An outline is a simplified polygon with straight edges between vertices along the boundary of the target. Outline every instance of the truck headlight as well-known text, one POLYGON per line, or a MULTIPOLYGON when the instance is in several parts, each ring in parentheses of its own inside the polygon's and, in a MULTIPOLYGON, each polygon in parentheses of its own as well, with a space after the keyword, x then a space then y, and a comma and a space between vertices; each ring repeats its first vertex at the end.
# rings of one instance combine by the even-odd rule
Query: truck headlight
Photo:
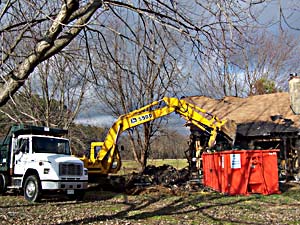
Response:
POLYGON ((84 175, 87 176, 88 174, 88 170, 86 169, 84 169, 84 175))
POLYGON ((48 168, 44 168, 44 174, 49 174, 50 169, 48 168))

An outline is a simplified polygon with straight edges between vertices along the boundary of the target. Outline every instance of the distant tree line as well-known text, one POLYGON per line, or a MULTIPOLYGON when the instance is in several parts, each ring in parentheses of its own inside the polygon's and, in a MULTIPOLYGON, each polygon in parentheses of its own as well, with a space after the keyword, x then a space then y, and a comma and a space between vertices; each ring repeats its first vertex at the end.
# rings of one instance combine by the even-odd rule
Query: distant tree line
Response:
MULTIPOLYGON (((152 159, 181 159, 186 157, 185 152, 188 148, 188 142, 189 138, 187 134, 183 134, 178 131, 170 129, 165 129, 163 133, 161 133, 154 138, 150 145, 150 149, 148 153, 147 158, 152 159)), ((134 156, 132 151, 130 142, 128 142, 128 138, 126 134, 122 136, 119 142, 119 146, 124 145, 124 150, 120 152, 122 159, 130 160, 134 160, 134 156)))

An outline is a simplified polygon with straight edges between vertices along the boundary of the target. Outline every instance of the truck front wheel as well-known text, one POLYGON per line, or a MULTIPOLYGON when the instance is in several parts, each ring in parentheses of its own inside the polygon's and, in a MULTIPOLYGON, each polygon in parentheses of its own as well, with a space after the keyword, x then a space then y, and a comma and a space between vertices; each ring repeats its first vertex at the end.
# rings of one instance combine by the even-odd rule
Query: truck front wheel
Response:
POLYGON ((0 195, 4 194, 6 192, 7 188, 7 180, 5 175, 1 173, 0 174, 0 195))
POLYGON ((31 175, 27 177, 24 184, 24 195, 25 199, 31 202, 35 202, 39 201, 41 193, 41 187, 39 179, 36 175, 31 175))

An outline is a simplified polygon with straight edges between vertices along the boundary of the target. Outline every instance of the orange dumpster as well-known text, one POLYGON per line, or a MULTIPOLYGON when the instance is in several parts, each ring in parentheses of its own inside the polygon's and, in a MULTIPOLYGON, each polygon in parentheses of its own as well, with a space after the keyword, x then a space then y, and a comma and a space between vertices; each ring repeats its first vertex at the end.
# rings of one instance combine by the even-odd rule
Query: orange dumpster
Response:
POLYGON ((276 149, 269 150, 234 150, 211 153, 203 153, 202 157, 203 161, 203 184, 219 192, 230 195, 247 195, 255 193, 266 195, 271 194, 280 193, 279 189, 278 178, 277 151, 278 153, 280 151, 276 149))

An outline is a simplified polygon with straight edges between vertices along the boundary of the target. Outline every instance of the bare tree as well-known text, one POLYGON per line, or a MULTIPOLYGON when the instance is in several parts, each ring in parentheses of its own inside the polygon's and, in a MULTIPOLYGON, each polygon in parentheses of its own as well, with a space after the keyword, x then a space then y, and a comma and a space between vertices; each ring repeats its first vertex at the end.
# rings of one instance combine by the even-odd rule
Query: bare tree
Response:
POLYGON ((59 8, 59 1, 54 2, 44 1, 8 1, 1 4, 1 26, 0 33, 2 38, 1 55, 1 73, 2 83, 0 89, 0 105, 5 104, 11 96, 23 85, 30 75, 39 64, 59 52, 64 48, 77 36, 97 10, 102 7, 103 1, 92 1, 80 5, 78 1, 72 0, 63 1, 59 8), (24 51, 23 45, 30 47, 24 51))
POLYGON ((76 62, 74 56, 69 57, 66 55, 63 57, 57 55, 50 60, 39 65, 38 66, 36 71, 24 86, 13 101, 8 103, 10 110, 6 112, 18 122, 25 122, 47 126, 68 128, 77 116, 86 90, 88 78, 86 67, 81 66, 86 60, 79 60, 79 57, 76 57, 76 62))
POLYGON ((252 2, 254 6, 250 12, 252 16, 259 25, 270 28, 273 30, 275 29, 283 32, 296 31, 294 32, 300 31, 299 20, 299 11, 300 1, 289 0, 281 1, 282 0, 261 1, 257 0, 256 3, 252 2))
POLYGON ((36 70, 19 92, 13 96, 9 102, 3 107, 0 110, 6 117, 2 117, 1 122, 6 120, 8 124, 15 123, 22 123, 69 129, 71 138, 73 143, 81 146, 82 149, 87 149, 83 140, 81 140, 82 134, 76 136, 73 131, 74 127, 74 121, 80 111, 84 97, 88 87, 89 72, 87 71, 86 60, 83 53, 77 50, 77 52, 65 52, 50 59, 38 65, 36 70))
MULTIPOLYGON (((151 20, 144 20, 148 27, 157 32, 147 33, 142 31, 140 24, 131 29, 138 38, 139 45, 134 45, 129 41, 124 40, 118 35, 114 35, 109 39, 100 39, 93 52, 93 56, 95 72, 98 74, 98 84, 95 88, 98 98, 105 106, 103 110, 117 118, 122 114, 126 114, 134 110, 167 96, 178 92, 184 83, 184 77, 178 63, 183 61, 178 53, 176 57, 171 55, 176 49, 173 42, 168 42, 166 37, 160 36, 163 35, 151 20), (102 45, 115 46, 110 48, 98 50, 102 45), (164 40, 164 43, 160 42, 160 38, 164 40)), ((131 143, 131 147, 135 160, 140 163, 143 170, 146 166, 151 147, 151 140, 159 128, 165 121, 158 117, 157 120, 143 124, 140 129, 139 127, 128 132, 128 136, 131 143)))
POLYGON ((242 52, 240 59, 240 61, 237 61, 239 67, 245 74, 245 81, 247 85, 247 89, 245 89, 251 96, 255 91, 255 84, 257 81, 262 79, 274 81, 276 85, 278 90, 287 90, 288 84, 288 76, 291 70, 293 72, 298 70, 299 66, 296 59, 299 58, 299 41, 293 37, 283 33, 276 37, 264 32, 251 39, 251 44, 248 44, 242 52))
POLYGON ((180 159, 185 158, 185 152, 188 148, 188 141, 187 143, 188 138, 187 135, 184 135, 180 133, 180 131, 172 129, 167 129, 169 128, 165 127, 158 132, 153 140, 153 149, 151 153, 151 158, 164 159, 180 159))
MULTIPOLYGON (((238 43, 238 37, 235 33, 241 34, 257 17, 250 16, 253 8, 265 2, 254 0, 246 1, 242 0, 232 1, 225 0, 183 1, 150 1, 146 0, 128 1, 110 1, 96 0, 82 1, 76 0, 54 1, 38 0, 29 1, 13 0, 0 3, 0 10, 1 62, 0 106, 4 105, 24 84, 31 73, 37 73, 37 66, 61 52, 75 39, 85 42, 89 69, 93 73, 93 77, 90 81, 103 88, 97 90, 102 98, 110 107, 114 115, 119 115, 137 108, 170 93, 175 93, 185 82, 179 78, 173 78, 178 74, 190 75, 186 65, 187 60, 198 63, 198 68, 203 67, 203 58, 221 56, 230 48, 238 43), (96 54, 99 58, 97 62, 92 59, 96 54), (113 40, 108 33, 116 34, 113 40), (223 34, 226 39, 220 38, 223 34), (116 98, 116 93, 121 94, 116 98), (129 59, 127 53, 131 53, 129 59), (126 42, 131 44, 122 44, 126 42)), ((144 131, 140 136, 145 137, 144 148, 145 152, 140 156, 140 162, 145 165, 145 157, 148 151, 149 139, 155 129, 151 124, 145 124, 144 131)), ((228 80, 228 73, 224 73, 224 80, 228 80)), ((56 96, 56 101, 61 101, 60 96, 56 96)))
MULTIPOLYGON (((1 75, 2 83, 0 87, 0 106, 4 105, 9 99, 25 82, 38 65, 61 51, 88 26, 98 29, 100 36, 103 29, 111 29, 105 22, 107 18, 113 17, 119 19, 128 30, 128 35, 116 30, 111 30, 123 38, 127 38, 137 45, 141 44, 131 30, 132 22, 124 16, 124 11, 130 11, 143 20, 147 18, 153 21, 167 33, 171 31, 180 34, 185 42, 191 44, 190 51, 194 58, 200 61, 205 49, 217 49, 221 44, 216 33, 221 27, 230 33, 234 30, 238 30, 247 25, 249 16, 248 11, 257 1, 250 1, 246 3, 242 0, 229 2, 224 0, 212 1, 145 1, 103 1, 99 0, 81 1, 77 0, 53 1, 24 1, 16 0, 14 1, 1 1, 0 20, 1 24, 0 33, 2 41, 1 48, 1 75), (29 43, 33 46, 24 51, 21 47, 29 43)), ((147 34, 151 32, 145 23, 142 28, 147 34)))
POLYGON ((242 97, 259 93, 263 90, 257 91, 258 86, 263 80, 268 81, 272 81, 275 85, 273 90, 286 90, 288 85, 288 80, 287 76, 290 71, 297 71, 299 66, 296 60, 300 56, 298 52, 299 45, 299 41, 292 36, 285 33, 273 34, 264 29, 258 30, 251 29, 246 35, 237 40, 239 47, 231 47, 230 50, 224 50, 222 54, 213 58, 208 58, 202 72, 209 76, 195 76, 195 82, 196 88, 199 93, 213 97, 234 96, 242 97))

